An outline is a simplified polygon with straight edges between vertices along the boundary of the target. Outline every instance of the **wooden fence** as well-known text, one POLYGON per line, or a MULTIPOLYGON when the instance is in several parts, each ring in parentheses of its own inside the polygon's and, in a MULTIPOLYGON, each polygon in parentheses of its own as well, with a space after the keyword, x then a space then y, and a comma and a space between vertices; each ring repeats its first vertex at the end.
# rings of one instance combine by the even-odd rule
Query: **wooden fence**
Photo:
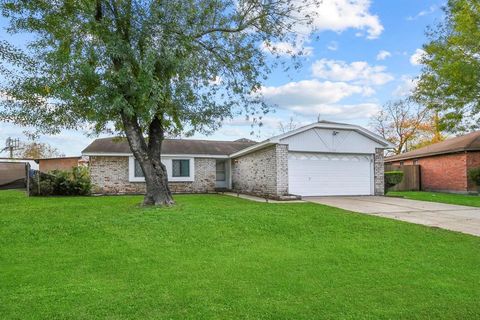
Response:
POLYGON ((417 191, 421 190, 421 182, 420 165, 407 165, 399 166, 389 165, 385 165, 385 171, 401 171, 405 174, 401 183, 391 188, 390 190, 395 191, 417 191))

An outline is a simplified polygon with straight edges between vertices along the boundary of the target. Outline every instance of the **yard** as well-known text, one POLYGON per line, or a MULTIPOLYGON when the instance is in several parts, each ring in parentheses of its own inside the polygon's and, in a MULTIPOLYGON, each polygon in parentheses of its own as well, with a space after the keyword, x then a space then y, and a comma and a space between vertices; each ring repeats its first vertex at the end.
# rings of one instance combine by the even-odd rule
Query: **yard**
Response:
POLYGON ((310 319, 314 318, 339 319, 391 318, 478 319, 480 314, 480 238, 376 217, 350 213, 339 209, 313 204, 264 204, 225 196, 209 195, 176 195, 177 207, 167 209, 146 209, 138 207, 141 196, 58 198, 27 198, 19 191, 1 191, 0 196, 0 279, 0 319, 35 319, 59 318, 78 319, 217 318, 262 319, 310 319))
POLYGON ((407 199, 436 202, 476 207, 480 207, 480 196, 472 195, 455 194, 447 193, 431 192, 415 191, 392 191, 388 192, 388 196, 396 196, 403 197, 407 199))

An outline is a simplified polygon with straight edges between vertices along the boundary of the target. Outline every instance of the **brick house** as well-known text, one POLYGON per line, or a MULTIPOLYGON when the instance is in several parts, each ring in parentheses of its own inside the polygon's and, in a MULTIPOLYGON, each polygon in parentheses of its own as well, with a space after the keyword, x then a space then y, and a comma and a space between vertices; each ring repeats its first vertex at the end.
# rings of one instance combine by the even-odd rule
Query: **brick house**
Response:
MULTIPOLYGON (((275 198, 281 198, 292 194, 302 196, 333 195, 383 195, 383 149, 392 147, 388 141, 359 126, 321 121, 266 140, 259 143, 245 139, 233 141, 218 141, 179 139, 166 139, 162 146, 162 162, 166 165, 170 189, 176 193, 197 193, 213 192, 218 189, 228 189, 244 193, 266 195, 275 198)), ((145 189, 143 173, 126 140, 121 138, 96 139, 82 152, 82 156, 88 156, 91 179, 97 193, 115 194, 120 193, 143 193, 145 189)))
POLYGON ((480 166, 480 130, 469 134, 453 138, 428 146, 402 154, 386 158, 384 163, 397 166, 416 164, 420 166, 421 185, 421 189, 427 191, 438 191, 460 193, 476 193, 477 189, 476 185, 468 179, 468 170, 480 166))
POLYGON ((65 157, 51 158, 47 158, 35 159, 35 161, 39 166, 39 170, 44 173, 55 170, 70 170, 74 167, 78 167, 81 163, 82 157, 65 157))

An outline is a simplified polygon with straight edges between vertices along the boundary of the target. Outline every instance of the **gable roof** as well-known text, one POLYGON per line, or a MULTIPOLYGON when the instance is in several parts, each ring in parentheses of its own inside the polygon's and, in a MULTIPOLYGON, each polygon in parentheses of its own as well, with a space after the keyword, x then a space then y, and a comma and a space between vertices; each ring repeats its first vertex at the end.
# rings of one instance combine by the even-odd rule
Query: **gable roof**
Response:
POLYGON ((349 124, 327 121, 322 120, 299 128, 276 136, 270 138, 260 143, 251 146, 237 152, 231 155, 231 157, 237 157, 266 147, 275 144, 280 143, 282 139, 289 137, 314 128, 334 129, 343 130, 351 130, 355 131, 380 144, 385 148, 393 148, 393 146, 390 142, 378 135, 360 126, 349 124))
POLYGON ((385 159, 385 162, 389 162, 401 160, 405 160, 430 156, 436 155, 453 153, 465 151, 473 151, 480 150, 480 131, 476 131, 465 135, 448 139, 444 141, 430 145, 425 147, 401 154, 394 156, 389 157, 385 159))
MULTIPOLYGON (((181 139, 165 139, 162 144, 162 154, 169 155, 179 155, 183 154, 194 155, 210 155, 223 156, 231 154, 255 144, 257 143, 251 140, 229 141, 217 141, 203 140, 181 139)), ((128 155, 133 154, 126 138, 115 137, 113 138, 101 138, 95 140, 82 151, 82 155, 128 155)))

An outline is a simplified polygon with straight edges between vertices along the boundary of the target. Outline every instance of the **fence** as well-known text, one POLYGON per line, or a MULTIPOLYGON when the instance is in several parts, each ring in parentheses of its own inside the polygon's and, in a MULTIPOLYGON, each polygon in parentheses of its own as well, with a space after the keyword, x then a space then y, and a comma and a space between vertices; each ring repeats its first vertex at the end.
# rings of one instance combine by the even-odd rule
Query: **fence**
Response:
POLYGON ((399 166, 389 165, 385 165, 385 171, 401 171, 405 174, 401 183, 395 186, 390 189, 392 191, 417 191, 421 190, 421 174, 419 165, 407 165, 399 166))
POLYGON ((23 189, 27 188, 28 180, 29 167, 30 167, 28 163, 8 162, 0 162, 0 190, 13 189, 23 189))

